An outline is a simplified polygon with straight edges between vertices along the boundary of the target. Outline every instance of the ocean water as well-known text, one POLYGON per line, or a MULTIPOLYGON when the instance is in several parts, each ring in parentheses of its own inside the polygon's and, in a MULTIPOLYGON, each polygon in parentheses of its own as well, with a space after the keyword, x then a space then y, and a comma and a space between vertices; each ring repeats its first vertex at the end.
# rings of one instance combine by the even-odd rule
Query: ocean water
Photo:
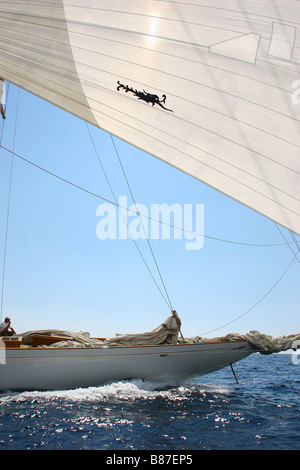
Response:
POLYGON ((9 392, 0 392, 0 450, 100 450, 113 451, 146 450, 157 451, 236 450, 295 450, 300 448, 300 366, 299 353, 264 356, 255 354, 234 365, 235 372, 240 383, 236 385, 231 369, 227 368, 210 375, 173 387, 166 384, 155 384, 138 380, 119 382, 89 388, 63 391, 9 392))

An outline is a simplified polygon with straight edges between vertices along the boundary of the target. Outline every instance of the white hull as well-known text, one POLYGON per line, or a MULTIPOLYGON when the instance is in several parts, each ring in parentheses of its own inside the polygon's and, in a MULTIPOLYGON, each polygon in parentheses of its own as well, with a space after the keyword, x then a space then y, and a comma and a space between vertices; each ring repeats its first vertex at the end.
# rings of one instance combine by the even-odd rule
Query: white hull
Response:
POLYGON ((0 390, 49 390, 68 389, 98 385, 112 381, 139 378, 147 380, 172 382, 207 374, 242 359, 255 352, 255 348, 246 341, 213 342, 192 344, 130 347, 64 348, 33 348, 7 349, 5 363, 0 364, 0 390))

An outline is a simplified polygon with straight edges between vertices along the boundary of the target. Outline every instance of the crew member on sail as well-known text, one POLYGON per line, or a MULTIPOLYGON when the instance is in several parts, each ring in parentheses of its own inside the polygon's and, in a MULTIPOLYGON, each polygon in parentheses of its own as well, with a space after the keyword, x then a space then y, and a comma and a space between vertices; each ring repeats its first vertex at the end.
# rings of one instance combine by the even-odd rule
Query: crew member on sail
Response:
POLYGON ((4 322, 0 324, 0 336, 12 336, 16 334, 15 330, 11 327, 11 321, 9 317, 6 317, 4 322))

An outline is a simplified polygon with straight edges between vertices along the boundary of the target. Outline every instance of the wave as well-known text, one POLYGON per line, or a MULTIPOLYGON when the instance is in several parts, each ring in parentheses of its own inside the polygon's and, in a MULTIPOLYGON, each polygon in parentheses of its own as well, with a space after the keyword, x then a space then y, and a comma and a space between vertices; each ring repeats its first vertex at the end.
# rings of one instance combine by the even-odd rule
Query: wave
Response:
POLYGON ((37 403, 61 400, 69 402, 102 402, 113 399, 120 400, 136 400, 141 399, 152 400, 159 397, 171 400, 181 400, 190 399, 193 394, 215 393, 228 394, 228 388, 223 386, 218 386, 215 384, 204 385, 200 383, 187 383, 177 386, 168 382, 154 382, 135 379, 136 380, 114 382, 109 384, 68 390, 44 391, 5 392, 0 395, 0 404, 6 404, 14 402, 26 402, 30 403, 39 402, 37 403))

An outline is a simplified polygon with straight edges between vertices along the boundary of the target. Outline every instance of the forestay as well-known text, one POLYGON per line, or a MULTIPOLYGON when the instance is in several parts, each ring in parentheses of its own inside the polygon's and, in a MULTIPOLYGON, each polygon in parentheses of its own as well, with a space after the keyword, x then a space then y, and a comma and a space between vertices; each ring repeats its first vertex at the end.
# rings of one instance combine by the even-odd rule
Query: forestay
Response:
POLYGON ((0 76, 142 149, 237 200, 300 235, 299 197, 300 101, 300 2, 293 0, 234 1, 200 0, 161 1, 89 0, 12 0, 0 2, 0 76))

